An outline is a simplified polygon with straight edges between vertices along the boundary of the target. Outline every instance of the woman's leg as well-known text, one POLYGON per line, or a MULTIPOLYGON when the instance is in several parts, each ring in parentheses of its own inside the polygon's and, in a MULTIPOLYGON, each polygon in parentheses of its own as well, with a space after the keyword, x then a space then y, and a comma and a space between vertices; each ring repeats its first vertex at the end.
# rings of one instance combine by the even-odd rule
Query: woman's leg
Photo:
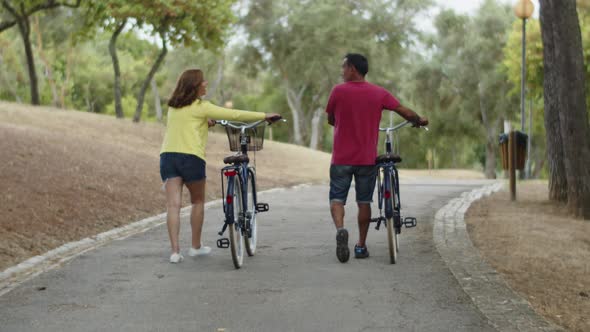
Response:
POLYGON ((196 182, 187 183, 186 185, 189 190, 191 197, 191 202, 192 206, 191 215, 192 241, 192 247, 196 249, 201 248, 201 238, 202 228, 204 220, 204 209, 205 191, 206 179, 195 181, 196 182))
POLYGON ((183 181, 181 177, 175 177, 166 179, 165 187, 167 204, 167 225, 172 251, 174 253, 179 253, 180 212, 182 199, 182 189, 183 181))

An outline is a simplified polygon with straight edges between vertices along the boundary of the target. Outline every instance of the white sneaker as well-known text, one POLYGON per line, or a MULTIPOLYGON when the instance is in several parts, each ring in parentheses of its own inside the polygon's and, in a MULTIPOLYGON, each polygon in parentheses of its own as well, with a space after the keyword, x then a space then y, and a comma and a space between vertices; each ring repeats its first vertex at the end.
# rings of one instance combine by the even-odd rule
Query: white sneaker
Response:
POLYGON ((179 253, 173 253, 170 257, 170 263, 179 263, 183 261, 184 259, 184 257, 179 253))
POLYGON ((202 246, 198 249, 196 249, 191 247, 188 252, 188 255, 192 257, 199 256, 204 256, 210 254, 211 250, 211 248, 206 246, 202 246))

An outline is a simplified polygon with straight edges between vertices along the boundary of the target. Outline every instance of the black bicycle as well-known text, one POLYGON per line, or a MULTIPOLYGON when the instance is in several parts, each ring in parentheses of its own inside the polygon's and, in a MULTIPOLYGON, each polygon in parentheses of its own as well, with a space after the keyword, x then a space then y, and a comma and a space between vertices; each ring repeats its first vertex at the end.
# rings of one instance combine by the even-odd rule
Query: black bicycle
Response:
MULTIPOLYGON (((418 220, 414 217, 407 217, 402 220, 400 199, 399 178, 398 172, 396 164, 401 162, 402 158, 397 154, 393 152, 391 135, 395 131, 412 123, 408 121, 402 123, 393 127, 379 128, 380 131, 386 133, 385 144, 385 154, 379 155, 376 160, 376 164, 378 168, 377 186, 378 190, 378 197, 379 217, 370 220, 377 223, 375 229, 379 230, 382 222, 386 224, 390 258, 390 264, 396 264, 399 248, 398 234, 401 234, 402 225, 408 228, 416 227, 418 220)), ((427 126, 422 128, 428 130, 427 126)))
MULTIPOLYGON (((225 218, 222 230, 218 233, 221 237, 229 228, 229 238, 219 238, 216 245, 220 248, 230 248, 234 266, 237 270, 243 265, 244 251, 250 256, 255 255, 257 243, 257 222, 256 217, 257 213, 269 211, 269 204, 257 202, 256 171, 254 166, 250 165, 250 159, 247 151, 259 151, 263 149, 265 120, 258 121, 253 123, 230 122, 223 120, 215 122, 225 127, 228 137, 231 151, 238 151, 239 153, 224 158, 224 163, 229 165, 221 169, 221 187, 223 199, 223 207, 225 218), (227 183, 227 192, 224 188, 227 183)), ((273 122, 281 119, 277 117, 273 122)))

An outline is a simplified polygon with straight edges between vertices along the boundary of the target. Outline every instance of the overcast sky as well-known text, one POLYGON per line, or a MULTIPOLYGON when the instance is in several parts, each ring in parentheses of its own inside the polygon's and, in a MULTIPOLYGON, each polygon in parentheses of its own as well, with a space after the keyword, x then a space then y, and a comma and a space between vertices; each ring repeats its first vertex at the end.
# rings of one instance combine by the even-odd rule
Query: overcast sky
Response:
MULTIPOLYGON (((432 10, 428 13, 422 18, 416 21, 420 28, 424 30, 433 30, 432 22, 437 14, 441 7, 455 10, 457 12, 467 14, 474 14, 483 1, 484 0, 434 0, 438 8, 432 10)), ((536 18, 538 18, 539 8, 539 4, 538 0, 532 0, 535 7, 535 13, 532 15, 536 18)), ((495 1, 506 3, 513 5, 517 3, 517 0, 497 0, 495 1)))
MULTIPOLYGON (((438 5, 447 8, 451 8, 459 12, 466 13, 473 13, 484 0, 434 0, 438 5)), ((496 0, 499 2, 508 3, 513 5, 517 3, 517 0, 496 0)), ((535 7, 535 12, 537 16, 538 14, 539 4, 538 0, 532 0, 535 7)))
MULTIPOLYGON (((430 31, 434 32, 433 21, 440 9, 441 8, 447 8, 452 9, 459 13, 466 14, 474 14, 484 0, 434 0, 436 8, 434 8, 429 12, 416 19, 415 21, 420 30, 430 31)), ((539 0, 530 0, 534 3, 535 11, 532 17, 538 18, 539 12, 539 0)), ((518 0, 496 0, 496 1, 513 5, 517 3, 518 0)), ((241 33, 236 33, 233 39, 230 37, 230 44, 233 44, 233 40, 235 39, 243 40, 241 33), (236 39, 237 36, 240 36, 236 39)))

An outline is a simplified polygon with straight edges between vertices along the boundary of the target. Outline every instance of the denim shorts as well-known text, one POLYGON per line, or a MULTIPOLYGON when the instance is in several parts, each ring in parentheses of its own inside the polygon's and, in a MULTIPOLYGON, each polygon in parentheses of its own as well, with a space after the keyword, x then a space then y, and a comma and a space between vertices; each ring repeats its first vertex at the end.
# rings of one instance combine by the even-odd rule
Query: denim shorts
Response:
POLYGON ((356 199, 357 203, 371 203, 376 182, 377 172, 377 166, 367 166, 332 165, 330 166, 330 191, 329 196, 330 202, 341 202, 345 205, 353 176, 354 176, 355 183, 356 199))
POLYGON ((205 179, 206 177, 206 163, 203 159, 191 154, 168 152, 160 154, 160 174, 163 182, 170 178, 181 177, 184 183, 188 183, 205 179))

